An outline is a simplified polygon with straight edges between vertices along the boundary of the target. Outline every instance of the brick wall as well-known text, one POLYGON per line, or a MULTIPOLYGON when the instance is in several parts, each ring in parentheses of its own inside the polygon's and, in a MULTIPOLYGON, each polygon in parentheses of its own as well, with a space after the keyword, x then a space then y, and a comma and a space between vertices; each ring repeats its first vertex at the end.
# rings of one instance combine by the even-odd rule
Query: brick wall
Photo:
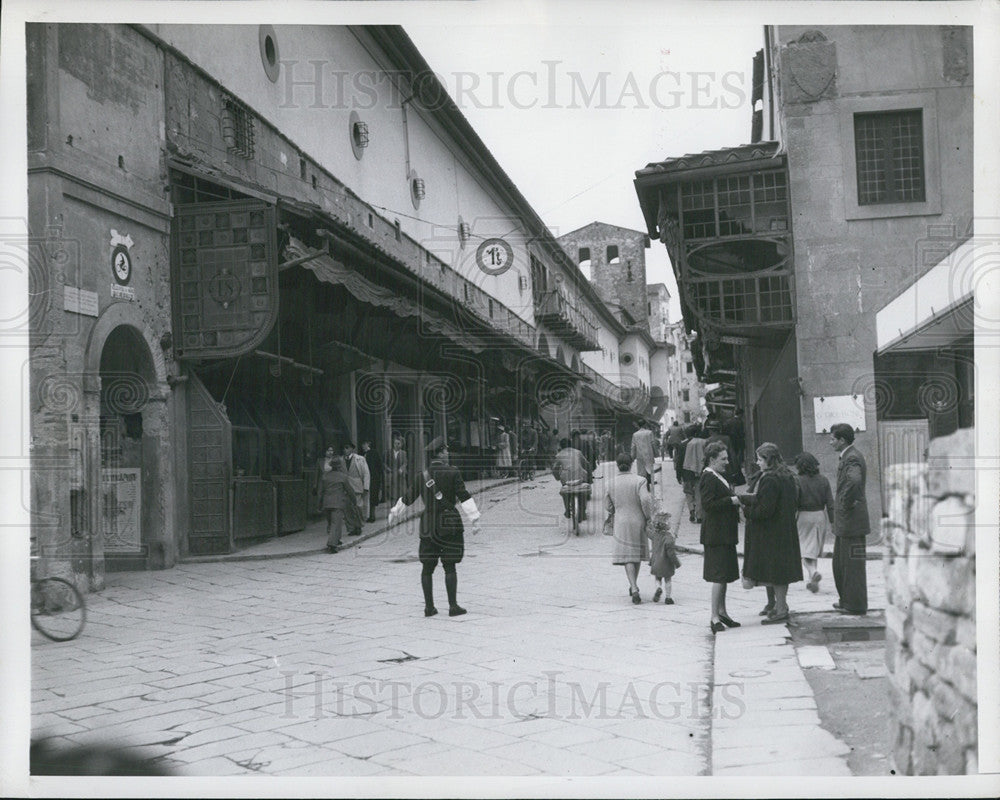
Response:
POLYGON ((975 610, 975 504, 974 429, 961 429, 952 435, 931 440, 927 464, 896 464, 885 469, 888 502, 886 530, 889 546, 885 563, 887 600, 886 619, 886 655, 890 678, 891 707, 890 736, 897 772, 915 775, 968 774, 977 772, 977 676, 975 610))

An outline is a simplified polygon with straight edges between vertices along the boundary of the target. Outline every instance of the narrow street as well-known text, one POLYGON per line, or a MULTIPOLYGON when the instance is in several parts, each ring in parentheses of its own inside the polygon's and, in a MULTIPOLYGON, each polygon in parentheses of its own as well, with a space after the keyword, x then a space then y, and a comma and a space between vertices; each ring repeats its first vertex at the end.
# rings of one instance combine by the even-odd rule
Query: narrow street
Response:
MULTIPOLYGON (((441 571, 435 573, 439 616, 424 618, 413 521, 340 552, 265 560, 183 564, 166 571, 109 574, 106 591, 89 596, 88 625, 77 641, 59 644, 33 637, 33 735, 54 737, 58 745, 94 742, 132 748, 172 774, 211 776, 250 774, 319 776, 470 775, 689 775, 759 773, 776 761, 784 774, 850 774, 842 757, 848 749, 820 727, 812 696, 784 626, 758 627, 759 593, 731 587, 730 611, 745 627, 720 634, 718 649, 708 628, 708 594, 698 554, 685 553, 674 581, 675 606, 650 603, 653 583, 644 564, 640 576, 643 604, 631 604, 623 568, 610 564, 611 539, 601 536, 603 489, 599 480, 581 537, 568 536, 556 482, 547 474, 528 484, 499 486, 478 496, 483 518, 479 535, 466 537, 466 558, 459 567, 459 601, 470 613, 449 619, 441 571)), ((818 596, 792 587, 793 611, 829 609, 833 588, 829 571, 818 596)), ((667 462, 662 505, 675 515, 682 499, 667 462)), ((868 569, 874 607, 883 607, 881 565, 874 561, 868 569)))

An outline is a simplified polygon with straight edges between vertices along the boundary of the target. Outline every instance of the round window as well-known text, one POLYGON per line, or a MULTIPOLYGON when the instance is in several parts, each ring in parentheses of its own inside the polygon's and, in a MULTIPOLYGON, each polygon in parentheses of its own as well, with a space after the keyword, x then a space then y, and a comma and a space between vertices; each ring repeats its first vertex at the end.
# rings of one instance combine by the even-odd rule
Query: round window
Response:
POLYGON ((265 73, 271 82, 277 82, 280 71, 279 53, 275 30, 271 25, 259 25, 259 45, 261 58, 265 73))
POLYGON ((627 353, 623 353, 620 357, 621 363, 625 365, 630 365, 633 361, 633 356, 627 353))

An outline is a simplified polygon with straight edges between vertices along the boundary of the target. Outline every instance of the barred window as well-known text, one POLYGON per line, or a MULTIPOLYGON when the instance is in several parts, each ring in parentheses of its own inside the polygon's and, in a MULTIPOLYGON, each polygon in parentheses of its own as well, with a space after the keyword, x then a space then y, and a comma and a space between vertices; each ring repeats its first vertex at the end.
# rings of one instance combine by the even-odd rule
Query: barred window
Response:
POLYGON ((253 159, 255 150, 254 143, 254 125, 252 116, 248 108, 243 104, 231 97, 223 97, 222 133, 228 149, 248 159, 253 159))
POLYGON ((857 167, 858 205, 906 202, 923 202, 925 198, 925 183, 923 141, 922 110, 854 114, 855 142, 857 167))

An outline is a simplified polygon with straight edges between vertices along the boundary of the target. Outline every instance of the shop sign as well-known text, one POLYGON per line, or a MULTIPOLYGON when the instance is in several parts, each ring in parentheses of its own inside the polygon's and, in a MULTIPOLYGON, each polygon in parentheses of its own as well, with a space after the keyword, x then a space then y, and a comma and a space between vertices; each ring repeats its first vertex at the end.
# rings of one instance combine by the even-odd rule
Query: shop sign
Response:
POLYGON ((103 468, 102 473, 102 533, 105 553, 135 553, 141 551, 141 468, 103 468))
POLYGON ((482 242, 477 250, 476 257, 477 264, 482 271, 489 275, 498 276, 509 270, 513 264, 514 256, 512 247, 504 240, 499 238, 489 238, 482 242))

